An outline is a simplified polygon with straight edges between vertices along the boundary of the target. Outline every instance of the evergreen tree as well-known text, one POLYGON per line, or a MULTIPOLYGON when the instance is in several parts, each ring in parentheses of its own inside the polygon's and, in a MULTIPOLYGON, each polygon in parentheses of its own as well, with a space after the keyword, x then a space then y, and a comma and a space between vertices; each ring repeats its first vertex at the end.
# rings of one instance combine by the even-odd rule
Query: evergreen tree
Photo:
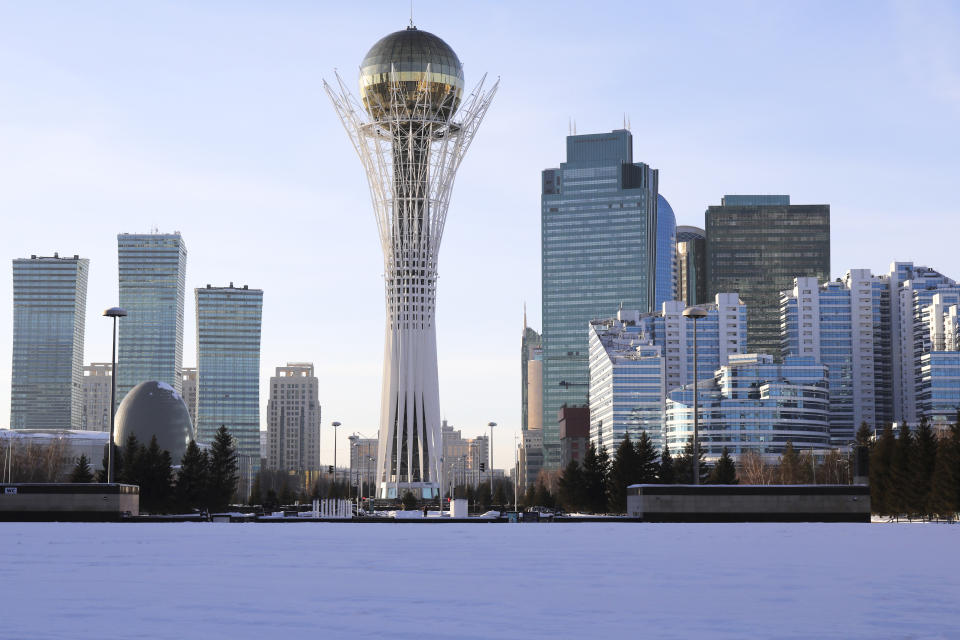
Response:
POLYGON ((584 499, 584 479, 579 463, 575 460, 571 460, 564 469, 558 481, 558 499, 561 505, 568 511, 579 511, 583 505, 584 499))
POLYGON ((70 483, 89 483, 93 481, 93 474, 90 467, 89 462, 83 453, 71 473, 70 478, 70 483))
POLYGON ((888 488, 890 481, 893 454, 896 446, 896 441, 891 426, 886 425, 879 438, 874 444, 871 451, 870 466, 871 507, 873 512, 883 515, 890 515, 893 511, 889 499, 888 488))
POLYGON ((535 506, 541 506, 551 508, 555 507, 555 500, 543 481, 542 479, 539 479, 537 483, 533 498, 535 506))
MULTIPOLYGON (((600 454, 592 442, 584 455, 583 466, 583 476, 584 496, 583 507, 588 511, 594 513, 601 513, 606 511, 606 486, 608 458, 600 454)), ((606 452, 605 446, 600 452, 606 452)))
POLYGON ((670 453, 669 448, 665 442, 664 445, 660 458, 661 458, 659 468, 659 482, 665 484, 673 484, 676 480, 675 467, 674 460, 670 453))
POLYGON ((777 472, 779 484, 799 484, 803 482, 801 468, 807 466, 801 462, 800 456, 792 445, 792 441, 788 441, 780 458, 777 472))
POLYGON ((626 513, 626 506, 627 486, 633 483, 638 474, 636 452, 628 434, 626 434, 617 449, 610 467, 607 484, 608 488, 608 506, 611 511, 621 513, 626 513))
POLYGON ((172 473, 170 456, 169 452, 160 449, 155 434, 147 447, 141 447, 137 454, 138 465, 134 468, 139 475, 136 479, 140 487, 140 499, 141 509, 154 513, 164 512, 168 507, 172 492, 171 477, 172 473))
POLYGON ((916 503, 912 463, 914 459, 914 438, 908 424, 904 423, 900 425, 899 433, 893 452, 887 486, 888 503, 894 515, 913 515, 913 507, 916 503))
POLYGON ((207 453, 201 450, 195 441, 191 439, 181 460, 181 466, 175 488, 175 496, 177 505, 182 509, 204 508, 208 492, 209 459, 207 453))
POLYGON ((723 447, 722 454, 717 463, 713 468, 708 479, 708 483, 728 485, 738 484, 736 469, 735 465, 728 451, 727 447, 723 447))
MULTIPOLYGON (((691 439, 687 443, 681 456, 678 456, 674 462, 675 482, 682 484, 693 484, 693 444, 691 439)), ((704 459, 704 452, 701 446, 698 452, 699 464, 699 478, 700 484, 705 483, 710 471, 710 470, 704 459)))
POLYGON ((873 432, 865 420, 863 421, 858 429, 855 437, 857 445, 870 447, 873 443, 873 432))
POLYGON ((936 449, 934 470, 931 481, 931 490, 927 505, 927 512, 940 517, 953 519, 960 509, 960 425, 955 424, 951 428, 949 433, 938 442, 936 449))
POLYGON ((660 472, 660 465, 658 462, 659 455, 650 438, 646 431, 642 431, 640 436, 635 445, 636 476, 631 479, 631 484, 651 484, 657 482, 660 472))
POLYGON ((130 433, 118 457, 114 462, 114 476, 119 482, 138 485, 142 474, 142 462, 140 459, 140 453, 143 448, 134 434, 130 433))
POLYGON ((236 493, 239 478, 237 456, 232 437, 225 426, 221 425, 215 435, 212 445, 209 460, 209 470, 207 498, 207 504, 213 511, 220 511, 227 508, 236 493))
POLYGON ((401 500, 402 504, 404 510, 409 511, 415 510, 417 506, 417 499, 415 495, 408 490, 403 493, 401 500))
POLYGON ((525 508, 536 506, 535 486, 532 484, 527 487, 524 495, 523 504, 525 508))
POLYGON ((494 505, 498 506, 503 507, 508 503, 506 492, 503 481, 495 483, 494 496, 494 505))
POLYGON ((936 456, 937 442, 926 416, 921 418, 914 440, 913 457, 911 462, 913 491, 910 512, 918 514, 926 514, 932 486, 932 479, 936 462, 936 456))

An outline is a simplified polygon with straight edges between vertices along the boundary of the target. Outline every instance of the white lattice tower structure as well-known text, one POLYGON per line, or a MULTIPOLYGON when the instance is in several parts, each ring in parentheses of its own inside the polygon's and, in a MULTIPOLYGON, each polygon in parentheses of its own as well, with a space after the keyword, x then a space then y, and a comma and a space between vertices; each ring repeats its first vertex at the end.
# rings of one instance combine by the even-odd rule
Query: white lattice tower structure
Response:
POLYGON ((484 90, 485 77, 462 103, 462 69, 446 64, 457 56, 438 37, 412 28, 384 37, 371 50, 363 64, 376 56, 378 65, 361 66, 361 101, 353 96, 337 73, 337 85, 323 84, 359 156, 366 173, 383 251, 386 304, 386 327, 377 466, 378 497, 401 497, 407 489, 424 498, 436 498, 442 488, 442 453, 435 317, 438 254, 456 172, 496 91, 498 82, 484 90), (427 43, 419 61, 410 64, 410 42, 416 49, 425 38, 427 43), (395 63, 388 56, 400 47, 389 39, 403 40, 405 56, 395 63), (447 47, 439 59, 429 48, 438 46, 447 47))

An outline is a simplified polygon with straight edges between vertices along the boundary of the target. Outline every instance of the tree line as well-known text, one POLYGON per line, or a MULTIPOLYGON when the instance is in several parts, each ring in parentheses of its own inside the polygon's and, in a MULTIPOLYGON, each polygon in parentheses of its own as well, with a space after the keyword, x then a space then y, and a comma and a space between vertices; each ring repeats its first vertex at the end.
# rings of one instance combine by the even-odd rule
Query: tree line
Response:
MULTIPOLYGON (((239 476, 236 450, 232 437, 225 426, 221 426, 215 436, 209 452, 202 449, 191 439, 180 462, 180 468, 175 475, 170 453, 159 448, 155 435, 147 446, 142 443, 131 433, 122 447, 114 447, 114 467, 116 480, 121 483, 138 485, 140 489, 140 510, 150 513, 188 512, 192 510, 223 511, 231 504, 236 493, 239 476)), ((85 455, 81 457, 71 475, 71 482, 106 482, 108 459, 105 453, 101 469, 94 474, 85 455)))

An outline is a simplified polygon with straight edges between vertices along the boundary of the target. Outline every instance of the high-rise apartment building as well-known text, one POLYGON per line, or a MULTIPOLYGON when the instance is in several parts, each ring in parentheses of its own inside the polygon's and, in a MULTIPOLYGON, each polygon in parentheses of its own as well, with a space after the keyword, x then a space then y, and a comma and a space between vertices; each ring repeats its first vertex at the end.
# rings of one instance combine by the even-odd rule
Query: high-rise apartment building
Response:
POLYGON ((662 194, 657 194, 657 212, 655 286, 655 297, 654 310, 659 308, 665 302, 677 299, 676 286, 677 275, 676 242, 677 233, 676 218, 671 206, 662 194))
POLYGON ((83 415, 82 430, 109 432, 111 407, 110 409, 112 378, 112 363, 92 363, 83 367, 82 389, 83 409, 83 415))
POLYGON ((792 288, 795 277, 815 277, 822 283, 830 277, 830 205, 791 205, 789 195, 725 195, 720 206, 711 206, 706 210, 707 282, 707 295, 711 297, 720 292, 736 292, 748 308, 748 353, 767 353, 779 359, 781 350, 780 327, 780 292, 792 288))
POLYGON ((706 236, 704 230, 694 226, 678 226, 676 230, 676 258, 677 266, 676 270, 677 278, 675 287, 676 299, 682 301, 688 306, 703 304, 707 300, 706 287, 706 236))
POLYGON ((633 162, 632 135, 624 129, 608 133, 567 136, 565 163, 542 172, 542 274, 544 466, 553 469, 560 467, 561 457, 557 416, 561 406, 586 406, 589 381, 587 326, 592 319, 609 316, 622 306, 647 312, 653 310, 656 297, 658 172, 645 164, 633 162))
POLYGON ((60 258, 56 252, 53 257, 37 257, 13 260, 13 306, 14 310, 10 429, 80 429, 83 423, 82 380, 86 299, 89 269, 89 261, 78 256, 60 258))
POLYGON ((884 277, 873 276, 868 269, 849 270, 844 279, 819 285, 817 278, 806 277, 796 278, 794 288, 781 294, 781 311, 783 356, 810 356, 828 367, 831 438, 835 445, 842 446, 852 443, 857 429, 865 421, 870 427, 892 421, 891 350, 889 319, 889 280, 884 277))
POLYGON ((118 234, 119 304, 128 314, 118 324, 118 370, 116 403, 121 402, 126 393, 136 385, 146 381, 159 381, 170 385, 179 393, 181 389, 184 313, 185 279, 187 250, 179 231, 171 234, 152 233, 146 234, 118 234))
POLYGON ((196 429, 197 413, 197 367, 183 367, 181 376, 182 384, 182 390, 181 394, 190 414, 191 421, 196 429))
POLYGON ((518 451, 518 491, 522 493, 535 485, 538 476, 543 466, 543 430, 528 430, 521 433, 521 441, 518 451))
POLYGON ((284 367, 277 367, 274 375, 270 380, 270 391, 267 409, 267 419, 269 446, 268 465, 273 470, 305 473, 320 470, 321 466, 320 452, 321 436, 321 409, 318 398, 318 382, 312 363, 289 363, 284 367))
POLYGON ((198 442, 211 443, 220 425, 228 428, 236 444, 241 467, 240 496, 245 497, 260 463, 260 398, 259 394, 260 348, 263 290, 235 287, 231 284, 226 287, 208 287, 195 289, 197 322, 197 416, 196 429, 198 442))

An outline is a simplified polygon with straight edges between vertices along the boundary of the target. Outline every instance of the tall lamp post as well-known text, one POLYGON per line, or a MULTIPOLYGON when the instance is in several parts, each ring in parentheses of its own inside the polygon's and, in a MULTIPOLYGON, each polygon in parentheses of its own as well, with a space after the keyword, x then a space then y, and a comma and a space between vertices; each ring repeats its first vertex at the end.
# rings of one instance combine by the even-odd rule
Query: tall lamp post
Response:
POLYGON ((704 309, 697 307, 689 307, 683 311, 682 315, 688 318, 692 318, 694 323, 694 348, 693 371, 694 417, 693 452, 692 453, 693 461, 692 465, 693 469, 693 485, 699 485, 699 423, 697 354, 697 320, 708 315, 704 309))
POLYGON ((334 421, 331 423, 335 431, 334 440, 334 476, 333 480, 335 489, 336 491, 337 471, 337 428, 342 424, 338 421, 334 421))
POLYGON ((114 483, 114 439, 116 404, 116 384, 118 368, 117 363, 117 322, 118 318, 127 316, 127 312, 123 309, 119 307, 112 307, 105 310, 102 315, 113 319, 112 357, 111 364, 111 396, 110 419, 110 431, 108 447, 108 456, 107 483, 114 483))
POLYGON ((498 424, 492 421, 487 424, 490 429, 489 450, 489 460, 488 477, 490 481, 490 487, 491 505, 492 505, 494 496, 493 481, 494 481, 493 470, 493 448, 492 444, 493 428, 498 424))

